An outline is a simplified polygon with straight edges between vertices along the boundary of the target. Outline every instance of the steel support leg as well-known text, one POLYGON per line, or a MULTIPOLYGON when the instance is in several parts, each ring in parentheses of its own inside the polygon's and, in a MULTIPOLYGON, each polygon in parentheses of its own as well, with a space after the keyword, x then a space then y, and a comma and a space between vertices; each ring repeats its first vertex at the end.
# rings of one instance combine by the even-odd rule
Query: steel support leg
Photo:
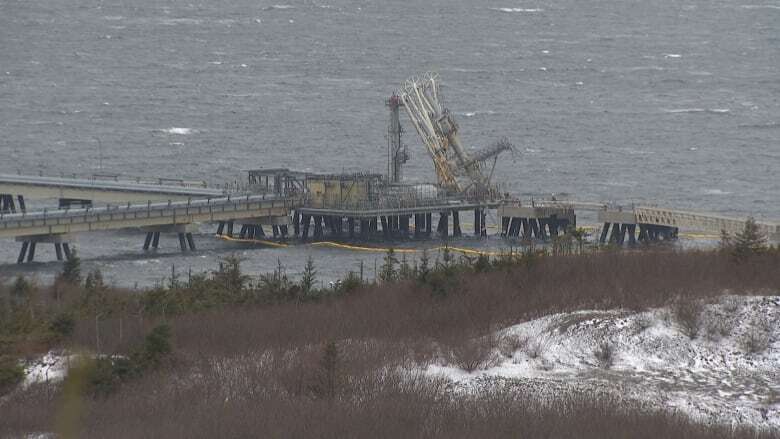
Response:
POLYGON ((189 249, 192 251, 196 251, 196 249, 194 239, 192 233, 186 233, 186 239, 189 246, 189 249))
POLYGON ((437 229, 438 233, 444 238, 448 237, 449 231, 449 217, 447 212, 441 212, 439 218, 439 223, 437 229))
POLYGON ((36 242, 32 241, 29 246, 28 250, 28 254, 27 261, 28 263, 33 261, 34 259, 35 252, 36 246, 36 242))
POLYGON ((180 245, 180 248, 182 252, 185 252, 187 249, 185 235, 184 233, 178 233, 178 237, 180 245))
POLYGON ((160 233, 161 232, 154 232, 153 240, 152 245, 153 249, 157 249, 159 247, 160 233))
POLYGON ((69 244, 67 243, 62 243, 62 246, 64 254, 66 259, 69 260, 72 258, 72 255, 69 244))
POLYGON ((457 211, 453 211, 452 216, 453 214, 453 236, 456 237, 461 237, 462 235, 459 219, 459 212, 457 211))
POLYGON ((314 221, 314 235, 315 239, 322 239, 323 237, 323 217, 318 215, 319 216, 315 216, 314 221))
POLYGON ((636 230, 636 224, 628 224, 627 226, 627 230, 629 242, 629 245, 632 246, 636 244, 635 232, 636 230))
POLYGON ((146 251, 148 250, 151 243, 151 241, 153 237, 153 232, 147 232, 146 235, 143 246, 143 250, 146 251))
POLYGON ((295 212, 293 215, 293 230, 296 237, 300 236, 300 227, 301 217, 299 213, 295 212))
POLYGON ((407 239, 409 236, 409 229, 410 217, 405 215, 400 217, 399 218, 399 230, 400 234, 403 239, 407 239))
POLYGON ((224 230, 225 224, 225 222, 221 221, 220 221, 218 225, 217 231, 216 234, 218 235, 222 235, 224 230))
POLYGON ((600 243, 606 243, 606 241, 609 230, 611 224, 607 222, 605 222, 603 227, 602 228, 601 234, 599 240, 600 243))
POLYGON ((29 246, 29 242, 27 241, 23 241, 22 244, 19 256, 18 257, 17 262, 18 264, 22 264, 24 263, 26 254, 29 246))
POLYGON ((57 242, 55 243, 54 243, 56 255, 56 257, 58 261, 62 261, 63 259, 62 248, 61 243, 57 242))

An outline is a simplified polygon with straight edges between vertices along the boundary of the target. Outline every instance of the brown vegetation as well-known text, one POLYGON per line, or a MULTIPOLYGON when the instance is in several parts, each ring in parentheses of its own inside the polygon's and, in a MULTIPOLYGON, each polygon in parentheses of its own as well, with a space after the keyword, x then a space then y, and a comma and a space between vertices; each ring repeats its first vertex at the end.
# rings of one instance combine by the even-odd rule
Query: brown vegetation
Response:
MULTIPOLYGON (((638 310, 667 304, 674 300, 696 301, 714 298, 726 291, 755 293, 780 291, 780 253, 773 250, 738 260, 719 252, 646 251, 547 257, 525 256, 497 262, 489 269, 454 263, 426 277, 351 288, 349 294, 316 300, 291 300, 216 307, 198 312, 109 315, 100 320, 79 316, 74 332, 63 344, 93 348, 99 330, 103 352, 123 353, 163 319, 171 327, 175 362, 121 386, 119 391, 103 397, 86 397, 78 415, 81 437, 633 437, 756 437, 753 432, 698 425, 680 415, 665 413, 602 395, 566 395, 546 404, 503 386, 470 396, 452 394, 444 383, 416 375, 410 366, 448 359, 468 371, 489 366, 495 351, 508 352, 532 344, 533 340, 502 341, 489 336, 494 330, 546 314, 585 308, 598 309, 624 308, 638 310)), ((38 386, 25 392, 17 392, 1 405, 0 435, 53 430, 64 396, 61 388, 38 386)))

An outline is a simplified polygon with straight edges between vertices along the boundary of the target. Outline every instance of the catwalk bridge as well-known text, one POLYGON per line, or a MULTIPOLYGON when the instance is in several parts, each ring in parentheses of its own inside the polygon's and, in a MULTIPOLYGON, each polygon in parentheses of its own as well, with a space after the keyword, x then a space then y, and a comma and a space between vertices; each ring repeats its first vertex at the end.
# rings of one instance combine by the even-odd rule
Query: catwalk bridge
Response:
POLYGON ((25 210, 25 198, 50 199, 58 199, 61 207, 99 203, 132 203, 152 201, 160 201, 214 198, 224 195, 222 190, 207 188, 205 182, 188 181, 179 179, 123 179, 118 176, 103 174, 85 178, 50 177, 0 174, 0 194, 3 194, 2 205, 3 210, 25 210))
POLYGON ((297 199, 262 195, 157 203, 131 204, 90 208, 62 209, 0 214, 0 238, 14 238, 23 245, 18 259, 19 263, 33 260, 37 243, 54 243, 58 260, 70 256, 70 243, 75 233, 109 230, 130 229, 140 229, 146 233, 143 249, 158 248, 160 233, 177 233, 182 251, 196 249, 192 234, 195 223, 231 223, 235 221, 271 225, 285 234, 291 211, 301 205, 297 199))
MULTIPOLYGON (((598 237, 601 243, 628 244, 676 239, 679 229, 713 233, 743 231, 747 219, 680 210, 642 206, 621 207, 603 203, 551 200, 522 201, 504 196, 469 198, 412 195, 396 191, 395 196, 356 203, 344 201, 344 193, 364 184, 366 190, 380 181, 374 176, 294 175, 286 170, 256 171, 250 178, 250 189, 263 194, 224 195, 222 190, 197 186, 23 176, 0 176, 0 238, 12 238, 22 243, 18 263, 33 261, 37 243, 53 243, 59 260, 70 255, 69 244, 77 233, 109 230, 138 229, 147 234, 142 249, 157 248, 161 232, 177 234, 182 251, 196 250, 192 234, 197 224, 216 223, 218 235, 234 236, 233 228, 236 223, 241 227, 238 237, 254 239, 270 236, 280 239, 288 238, 288 226, 293 226, 290 235, 306 240, 311 239, 406 239, 431 238, 434 223, 438 237, 461 236, 460 212, 474 212, 474 235, 487 236, 486 211, 495 211, 500 222, 502 236, 508 238, 548 240, 564 235, 576 225, 577 214, 588 211, 604 224, 598 237), (23 197, 59 199, 59 208, 27 211, 23 202, 15 205, 14 198, 23 201, 23 197), (335 201, 327 197, 336 180, 340 199, 335 201), (92 201, 111 203, 98 207, 92 207, 92 201), (271 228, 267 235, 264 226, 271 228)), ((758 222, 759 230, 771 240, 780 240, 780 223, 758 222)))

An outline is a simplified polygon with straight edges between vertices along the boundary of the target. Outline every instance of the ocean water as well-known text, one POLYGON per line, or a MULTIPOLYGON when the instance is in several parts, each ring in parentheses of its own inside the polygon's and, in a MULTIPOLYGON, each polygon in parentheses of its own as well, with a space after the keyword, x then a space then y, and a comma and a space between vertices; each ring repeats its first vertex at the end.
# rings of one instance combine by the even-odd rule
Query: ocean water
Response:
MULTIPOLYGON (((777 0, 597 0, 377 1, 355 0, 197 1, 163 0, 1 0, 0 11, 0 173, 87 174, 96 172, 203 179, 215 184, 241 179, 242 169, 281 166, 310 171, 384 171, 387 115, 384 100, 409 76, 431 70, 441 74, 446 103, 458 119, 464 144, 479 149, 507 135, 516 149, 499 162, 494 177, 516 195, 568 194, 573 199, 647 203, 771 219, 780 219, 780 4, 777 0)), ((142 234, 130 231, 82 235, 77 245, 87 268, 100 267, 112 282, 128 286, 153 284, 169 274, 173 264, 179 272, 214 269, 219 258, 237 251, 249 273, 269 271, 280 261, 294 275, 308 255, 314 256, 324 281, 356 268, 362 258, 369 272, 379 254, 306 246, 274 250, 217 241, 206 226, 197 237, 200 252, 182 257, 173 238, 164 238, 158 255, 141 254, 142 234)), ((40 263, 16 267, 17 243, 0 240, 0 275, 29 274, 45 280, 58 270, 51 248, 38 247, 40 263)), ((413 158, 404 171, 409 181, 433 181, 432 164, 407 122, 406 142, 413 158)), ((465 240, 464 246, 503 246, 497 238, 484 242, 465 240)))

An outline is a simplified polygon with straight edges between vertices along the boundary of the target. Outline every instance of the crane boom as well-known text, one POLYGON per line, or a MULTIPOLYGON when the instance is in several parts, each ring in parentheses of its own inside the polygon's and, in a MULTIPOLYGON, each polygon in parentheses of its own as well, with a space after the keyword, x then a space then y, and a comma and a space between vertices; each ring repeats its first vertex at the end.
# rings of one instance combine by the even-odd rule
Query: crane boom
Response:
POLYGON ((489 189, 489 178, 485 177, 481 168, 483 163, 490 158, 494 158, 503 151, 512 148, 507 142, 501 142, 471 157, 463 146, 458 135, 459 127, 452 114, 442 105, 439 89, 439 76, 435 73, 426 73, 422 78, 416 77, 408 79, 398 93, 408 116, 425 146, 433 162, 440 186, 455 193, 462 193, 472 188, 481 191, 489 189))

